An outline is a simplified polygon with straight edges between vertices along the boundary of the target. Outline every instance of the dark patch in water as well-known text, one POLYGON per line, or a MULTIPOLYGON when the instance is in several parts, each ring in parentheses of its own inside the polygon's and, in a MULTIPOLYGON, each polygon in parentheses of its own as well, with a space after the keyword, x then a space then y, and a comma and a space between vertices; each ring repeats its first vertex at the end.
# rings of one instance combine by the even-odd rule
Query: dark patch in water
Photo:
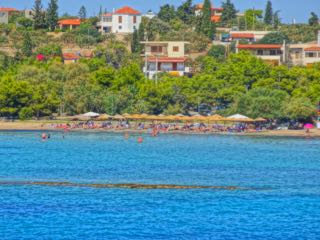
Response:
POLYGON ((83 183, 61 182, 48 182, 26 181, 0 181, 0 185, 28 185, 43 186, 47 186, 58 187, 56 186, 65 187, 78 187, 101 188, 115 188, 138 189, 175 189, 173 190, 179 189, 183 190, 194 189, 205 189, 226 190, 260 190, 258 189, 249 188, 245 188, 234 186, 217 186, 195 185, 185 185, 163 184, 140 184, 132 183, 114 184, 92 183, 83 183))

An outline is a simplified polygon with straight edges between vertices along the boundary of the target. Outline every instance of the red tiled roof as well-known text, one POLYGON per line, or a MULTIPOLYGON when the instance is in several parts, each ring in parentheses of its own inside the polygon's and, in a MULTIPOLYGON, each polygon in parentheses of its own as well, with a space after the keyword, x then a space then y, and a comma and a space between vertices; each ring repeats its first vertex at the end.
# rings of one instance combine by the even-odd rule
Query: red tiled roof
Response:
POLYGON ((108 17, 110 17, 114 14, 110 13, 106 13, 101 16, 108 17))
POLYGON ((10 12, 19 11, 17 9, 13 8, 0 8, 0 11, 5 12, 10 12))
POLYGON ((138 15, 142 14, 138 11, 128 6, 125 6, 121 8, 116 10, 114 13, 115 14, 131 15, 138 15))
POLYGON ((185 57, 180 57, 182 58, 175 57, 177 58, 169 57, 159 57, 156 59, 155 57, 147 58, 148 62, 152 62, 167 63, 183 63, 188 59, 185 57))
POLYGON ((76 54, 72 53, 64 53, 63 56, 64 60, 75 60, 80 58, 80 56, 76 54))
POLYGON ((281 49, 282 45, 278 44, 240 44, 236 47, 239 49, 281 49))
MULTIPOLYGON (((212 4, 211 10, 214 11, 223 11, 223 8, 212 7, 214 6, 212 4)), ((197 10, 199 10, 203 9, 203 4, 201 3, 202 4, 197 4, 196 7, 197 10)))
POLYGON ((61 25, 70 25, 79 26, 81 24, 81 20, 79 19, 66 19, 58 21, 58 24, 61 25))
POLYGON ((306 48, 303 50, 308 51, 320 51, 320 46, 314 46, 306 48))
POLYGON ((231 36, 233 38, 240 38, 238 39, 242 38, 245 38, 250 39, 254 38, 254 34, 248 33, 232 33, 231 36))
POLYGON ((214 22, 220 22, 221 18, 221 16, 211 16, 211 21, 214 22))

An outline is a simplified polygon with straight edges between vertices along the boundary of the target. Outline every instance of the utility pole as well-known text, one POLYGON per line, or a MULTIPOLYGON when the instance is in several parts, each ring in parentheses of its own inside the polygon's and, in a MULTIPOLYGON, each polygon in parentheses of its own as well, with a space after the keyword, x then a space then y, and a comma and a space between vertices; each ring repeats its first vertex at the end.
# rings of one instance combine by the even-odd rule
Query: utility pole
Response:
POLYGON ((155 82, 157 86, 158 80, 158 55, 156 55, 156 75, 155 82))

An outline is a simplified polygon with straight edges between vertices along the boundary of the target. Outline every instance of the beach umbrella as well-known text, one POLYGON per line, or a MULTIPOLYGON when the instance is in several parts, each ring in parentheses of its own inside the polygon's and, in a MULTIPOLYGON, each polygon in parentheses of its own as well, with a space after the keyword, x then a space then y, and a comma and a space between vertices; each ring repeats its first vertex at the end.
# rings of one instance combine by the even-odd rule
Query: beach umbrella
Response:
POLYGON ((103 114, 101 115, 96 119, 101 121, 106 120, 108 120, 113 117, 107 114, 103 114))
POLYGON ((223 117, 219 115, 211 115, 213 116, 208 116, 207 119, 209 123, 210 121, 213 122, 222 121, 223 119, 223 117))
POLYGON ((310 129, 314 128, 314 125, 312 123, 308 123, 304 125, 305 130, 306 129, 310 129))
POLYGON ((255 122, 266 122, 267 120, 263 118, 259 118, 255 119, 255 122))
POLYGON ((121 120, 125 119, 125 117, 121 115, 118 114, 112 117, 114 120, 121 120))
POLYGON ((93 117, 98 117, 101 115, 98 113, 92 112, 88 112, 84 114, 81 115, 84 117, 95 118, 93 117))
POLYGON ((231 116, 230 116, 225 119, 225 121, 240 122, 254 122, 254 120, 246 116, 240 114, 236 114, 231 116))
POLYGON ((127 118, 130 117, 130 114, 126 113, 123 114, 121 115, 127 118))

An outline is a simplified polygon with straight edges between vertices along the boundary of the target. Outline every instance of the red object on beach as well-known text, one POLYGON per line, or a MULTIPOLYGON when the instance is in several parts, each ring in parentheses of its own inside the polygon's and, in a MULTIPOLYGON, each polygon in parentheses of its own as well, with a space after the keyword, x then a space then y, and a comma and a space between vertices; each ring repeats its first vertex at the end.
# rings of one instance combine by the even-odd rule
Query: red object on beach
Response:
POLYGON ((39 61, 43 61, 44 59, 44 55, 42 54, 38 54, 37 57, 38 62, 39 61))
POLYGON ((310 129, 314 128, 314 125, 310 123, 308 123, 304 125, 305 130, 306 129, 310 129))

